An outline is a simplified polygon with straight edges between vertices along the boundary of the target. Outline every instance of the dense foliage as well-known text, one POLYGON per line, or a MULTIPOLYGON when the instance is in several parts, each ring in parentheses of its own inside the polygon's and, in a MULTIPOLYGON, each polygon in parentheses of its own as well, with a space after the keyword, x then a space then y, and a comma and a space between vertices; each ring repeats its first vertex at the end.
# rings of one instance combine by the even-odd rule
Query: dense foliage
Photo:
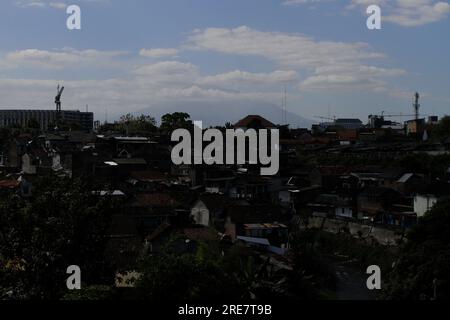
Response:
POLYGON ((101 281, 108 282, 111 273, 108 269, 108 261, 103 255, 106 242, 105 234, 109 223, 112 203, 101 199, 93 198, 89 187, 80 181, 63 180, 52 177, 47 177, 37 182, 33 189, 33 197, 25 200, 13 193, 1 196, 0 203, 0 298, 26 299, 31 298, 56 299, 64 293, 67 267, 71 265, 79 265, 83 273, 83 282, 89 283, 93 278, 97 282, 101 281))
POLYGON ((439 202, 428 214, 421 218, 418 225, 413 229, 409 235, 409 240, 407 245, 404 249, 390 277, 386 298, 391 299, 409 299, 413 300, 426 299, 448 300, 450 297, 450 276, 449 272, 450 260, 450 197, 439 202))

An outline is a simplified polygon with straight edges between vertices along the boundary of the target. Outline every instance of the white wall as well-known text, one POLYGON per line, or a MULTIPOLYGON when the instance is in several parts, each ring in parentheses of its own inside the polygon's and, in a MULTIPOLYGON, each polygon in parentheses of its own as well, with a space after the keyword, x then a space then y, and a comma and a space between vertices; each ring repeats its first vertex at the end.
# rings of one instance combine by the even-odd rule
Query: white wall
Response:
POLYGON ((30 156, 28 154, 24 154, 22 158, 22 171, 26 174, 36 174, 37 170, 36 171, 36 166, 32 165, 30 156))
POLYGON ((353 217, 353 213, 352 208, 346 207, 336 207, 335 211, 335 215, 337 216, 351 218, 353 217))
POLYGON ((201 225, 208 227, 209 225, 209 211, 202 201, 198 200, 196 203, 191 209, 191 215, 193 218, 196 224, 201 225))
POLYGON ((425 215, 434 205, 437 201, 437 197, 436 197, 432 195, 416 195, 414 199, 414 212, 418 215, 416 216, 421 217, 425 215))

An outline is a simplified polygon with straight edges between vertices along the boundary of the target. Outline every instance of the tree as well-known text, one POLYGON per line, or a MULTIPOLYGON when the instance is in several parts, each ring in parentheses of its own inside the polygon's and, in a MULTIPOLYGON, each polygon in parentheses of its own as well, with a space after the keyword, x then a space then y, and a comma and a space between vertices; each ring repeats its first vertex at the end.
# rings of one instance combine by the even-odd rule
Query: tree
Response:
POLYGON ((450 116, 447 116, 443 117, 433 130, 434 135, 439 138, 444 138, 450 136, 450 116))
POLYGON ((109 263, 104 254, 107 239, 106 233, 115 204, 103 199, 94 198, 91 193, 92 187, 81 181, 75 181, 49 176, 42 179, 35 184, 33 197, 27 201, 13 193, 0 199, 0 266, 4 266, 0 270, 0 298, 26 299, 30 298, 47 299, 59 299, 66 291, 65 281, 67 267, 71 265, 79 265, 83 275, 82 279, 83 283, 108 284, 113 282, 113 275, 109 263))
POLYGON ((192 121, 190 119, 190 115, 186 113, 177 112, 170 114, 168 114, 164 115, 161 119, 161 130, 171 132, 177 129, 182 129, 180 128, 188 129, 193 126, 192 125, 192 121))
POLYGON ((145 257, 142 261, 139 269, 142 275, 136 283, 136 287, 139 293, 138 296, 144 299, 153 300, 164 301, 169 299, 177 301, 192 301, 199 300, 220 301, 226 298, 234 297, 239 298, 244 295, 244 289, 241 285, 224 267, 224 260, 217 249, 212 249, 211 244, 199 243, 198 248, 195 254, 189 253, 180 253, 173 249, 174 245, 177 240, 173 239, 167 246, 163 253, 156 255, 150 255, 145 257))
POLYGON ((120 118, 118 125, 118 130, 122 131, 128 135, 131 134, 136 134, 147 135, 156 131, 156 120, 152 117, 148 115, 141 114, 140 116, 136 117, 130 114, 126 114, 120 118))
POLYGON ((429 213, 419 220, 418 225, 408 234, 408 242, 404 249, 389 278, 388 285, 386 292, 386 298, 391 299, 406 299, 410 300, 429 299, 448 300, 450 297, 450 276, 449 272, 450 258, 450 197, 438 202, 429 213))
POLYGON ((100 132, 112 131, 119 132, 124 135, 137 135, 148 136, 154 133, 157 129, 156 122, 155 118, 151 117, 152 116, 142 114, 137 117, 133 115, 128 113, 128 114, 121 116, 119 121, 118 121, 113 124, 105 124, 99 128, 100 132))

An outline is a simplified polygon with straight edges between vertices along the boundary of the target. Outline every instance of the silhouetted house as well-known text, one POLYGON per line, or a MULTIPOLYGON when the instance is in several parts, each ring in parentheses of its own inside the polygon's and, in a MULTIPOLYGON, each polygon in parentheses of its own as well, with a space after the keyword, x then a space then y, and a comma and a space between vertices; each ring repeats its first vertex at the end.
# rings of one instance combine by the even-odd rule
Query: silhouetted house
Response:
POLYGON ((289 230, 287 226, 283 224, 279 223, 254 223, 252 224, 243 224, 243 230, 242 235, 238 235, 237 238, 243 237, 250 238, 267 239, 270 245, 281 248, 287 248, 289 241, 289 230))
POLYGON ((337 119, 335 122, 335 126, 336 126, 351 130, 355 130, 359 129, 363 127, 363 124, 361 120, 359 119, 351 119, 343 118, 341 119, 337 119))
POLYGON ((229 204, 230 200, 227 196, 219 194, 202 194, 199 198, 194 204, 191 208, 191 216, 196 224, 205 226, 210 227, 216 226, 217 223, 221 223, 223 227, 225 219, 225 214, 226 208, 229 204))
POLYGON ((213 229, 204 226, 198 225, 176 226, 169 223, 163 223, 153 232, 145 238, 145 251, 148 253, 159 253, 168 248, 173 252, 179 254, 187 254, 185 253, 196 254, 200 242, 216 242, 220 240, 219 234, 213 229))
POLYGON ((450 196, 450 184, 444 181, 440 181, 425 185, 418 189, 414 196, 414 211, 419 218, 423 216, 430 211, 437 202, 442 199, 450 196))
POLYGON ((425 178, 423 175, 412 173, 406 173, 399 179, 398 180, 396 184, 396 190, 403 194, 407 195, 415 193, 425 184, 427 183, 425 178))
POLYGON ((118 170, 121 177, 125 177, 129 176, 130 172, 144 170, 148 169, 147 168, 147 162, 142 158, 114 158, 110 163, 114 163, 118 166, 118 170))
POLYGON ((418 135, 422 134, 425 127, 425 119, 414 119, 405 122, 406 128, 406 133, 409 135, 418 135))
POLYGON ((286 203, 289 203, 289 207, 294 213, 301 214, 303 210, 308 208, 307 204, 313 202, 316 197, 322 192, 322 188, 318 186, 313 187, 295 188, 288 187, 290 188, 284 190, 280 190, 279 195, 280 204, 286 206, 286 203))
POLYGON ((142 191, 152 191, 156 192, 168 189, 171 183, 172 178, 166 173, 161 171, 155 170, 146 170, 144 171, 134 171, 130 172, 127 182, 132 185, 134 189, 142 191))
POLYGON ((363 217, 373 217, 377 215, 382 214, 390 210, 394 204, 400 201, 401 195, 395 190, 389 188, 379 187, 369 187, 362 190, 357 199, 358 210, 358 214, 359 218, 363 217))
POLYGON ((126 213, 135 218, 140 231, 145 232, 155 229, 163 223, 170 223, 171 219, 177 215, 175 209, 181 204, 168 193, 144 193, 136 194, 126 206, 126 213))
POLYGON ((232 186, 229 191, 229 196, 234 199, 262 199, 260 198, 270 199, 271 195, 269 194, 272 181, 270 178, 260 176, 246 175, 240 175, 234 182, 232 186))
POLYGON ((311 182, 311 186, 319 186, 328 189, 333 190, 339 185, 340 177, 349 173, 349 168, 342 166, 322 166, 312 169, 309 175, 309 178, 311 182))
POLYGON ((249 115, 237 122, 234 126, 235 129, 244 129, 242 130, 253 129, 257 130, 260 129, 273 129, 277 128, 277 126, 268 120, 258 115, 249 115))
POLYGON ((438 202, 438 198, 436 195, 430 194, 416 194, 414 197, 414 211, 417 215, 417 217, 422 217, 432 209, 434 205, 438 202))
POLYGON ((272 205, 232 205, 227 208, 225 227, 225 234, 229 235, 233 241, 238 236, 245 236, 245 224, 284 223, 289 222, 290 217, 284 214, 282 209, 280 206, 272 205))
MULTIPOLYGON (((236 178, 233 171, 227 168, 213 167, 209 168, 205 168, 201 171, 203 171, 203 177, 202 181, 205 187, 206 192, 211 193, 215 193, 228 194, 235 183, 236 178)), ((197 181, 198 183, 201 181, 197 181)))
POLYGON ((20 134, 20 135, 11 139, 3 153, 3 157, 4 157, 3 161, 5 166, 15 168, 22 168, 22 157, 27 150, 28 145, 34 138, 29 134, 20 134))
POLYGON ((47 153, 44 149, 40 147, 30 146, 27 150, 22 157, 22 172, 26 174, 30 174, 47 173, 51 172, 53 167, 53 160, 52 156, 47 153))
POLYGON ((353 144, 357 141, 358 137, 358 133, 356 129, 347 129, 345 130, 337 130, 337 140, 339 141, 340 145, 349 145, 353 144))
POLYGON ((353 216, 355 209, 351 198, 347 196, 334 194, 321 194, 316 198, 314 202, 308 204, 314 216, 331 217, 349 218, 353 218, 353 216))

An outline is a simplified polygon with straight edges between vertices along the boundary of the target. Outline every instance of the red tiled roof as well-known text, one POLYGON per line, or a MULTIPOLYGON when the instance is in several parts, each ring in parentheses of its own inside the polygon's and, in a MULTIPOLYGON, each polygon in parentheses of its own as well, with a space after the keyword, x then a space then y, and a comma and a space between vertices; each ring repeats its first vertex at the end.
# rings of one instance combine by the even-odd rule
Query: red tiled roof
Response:
POLYGON ((248 128, 253 126, 251 125, 255 125, 259 127, 266 128, 274 128, 277 126, 268 120, 258 115, 248 115, 248 116, 242 119, 235 124, 234 127, 241 128, 248 128))
POLYGON ((18 187, 20 183, 16 180, 1 180, 0 183, 0 188, 5 189, 13 189, 18 187))
POLYGON ((170 207, 175 205, 175 201, 174 200, 169 194, 161 193, 155 193, 151 194, 140 194, 136 195, 136 199, 133 204, 134 207, 170 207))

